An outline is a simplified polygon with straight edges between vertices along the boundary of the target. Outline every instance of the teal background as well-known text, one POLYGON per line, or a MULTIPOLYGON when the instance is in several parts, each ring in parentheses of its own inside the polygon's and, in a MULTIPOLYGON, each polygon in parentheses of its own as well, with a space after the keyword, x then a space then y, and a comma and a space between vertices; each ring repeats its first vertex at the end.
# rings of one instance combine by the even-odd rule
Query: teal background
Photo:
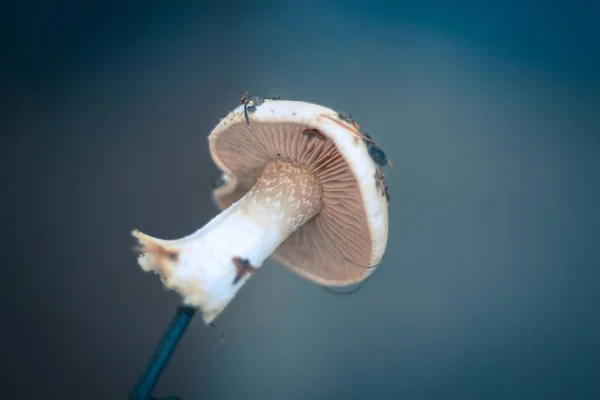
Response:
POLYGON ((469 5, 439 0, 428 2, 310 2, 216 1, 189 3, 129 2, 15 2, 0 13, 3 55, 0 98, 0 247, 4 272, 0 285, 3 302, 1 385, 5 398, 118 399, 130 391, 177 305, 178 296, 165 291, 156 276, 142 273, 136 264, 129 232, 133 227, 163 238, 186 236, 218 213, 211 199, 211 182, 220 174, 210 159, 206 137, 222 115, 236 106, 243 92, 313 102, 349 112, 378 141, 396 167, 386 167, 392 199, 388 248, 384 263, 357 293, 337 297, 271 262, 246 285, 211 329, 195 319, 158 386, 157 394, 179 394, 185 399, 600 399, 600 79, 598 7, 591 2, 494 2, 469 5))

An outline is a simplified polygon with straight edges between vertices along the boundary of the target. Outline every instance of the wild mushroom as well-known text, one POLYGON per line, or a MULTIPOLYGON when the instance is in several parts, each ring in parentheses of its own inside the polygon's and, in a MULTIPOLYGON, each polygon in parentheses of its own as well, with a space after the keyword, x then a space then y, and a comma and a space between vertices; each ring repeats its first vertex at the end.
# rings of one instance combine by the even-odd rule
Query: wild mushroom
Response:
POLYGON ((214 197, 222 212, 202 228, 190 235, 177 240, 160 240, 134 230, 133 234, 139 242, 140 256, 138 262, 144 270, 158 273, 166 287, 182 295, 184 304, 202 309, 205 323, 210 323, 222 311, 248 279, 269 256, 303 277, 321 285, 346 286, 360 282, 372 273, 382 257, 386 247, 388 230, 388 213, 386 197, 378 187, 377 168, 355 126, 340 118, 334 110, 301 101, 266 100, 254 103, 252 112, 248 114, 245 104, 241 105, 221 120, 209 136, 210 151, 215 163, 223 172, 222 183, 215 188, 214 197))

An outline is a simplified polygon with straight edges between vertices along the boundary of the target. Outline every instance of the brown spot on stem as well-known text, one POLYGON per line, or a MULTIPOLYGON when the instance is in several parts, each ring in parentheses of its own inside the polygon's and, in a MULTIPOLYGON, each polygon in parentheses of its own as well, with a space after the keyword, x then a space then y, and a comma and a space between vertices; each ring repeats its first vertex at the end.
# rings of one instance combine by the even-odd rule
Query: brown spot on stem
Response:
POLYGON ((236 275, 233 282, 233 285, 237 284, 245 275, 249 273, 253 274, 257 272, 257 268, 254 268, 250 263, 248 259, 243 259, 239 257, 234 257, 232 260, 236 268, 236 275))

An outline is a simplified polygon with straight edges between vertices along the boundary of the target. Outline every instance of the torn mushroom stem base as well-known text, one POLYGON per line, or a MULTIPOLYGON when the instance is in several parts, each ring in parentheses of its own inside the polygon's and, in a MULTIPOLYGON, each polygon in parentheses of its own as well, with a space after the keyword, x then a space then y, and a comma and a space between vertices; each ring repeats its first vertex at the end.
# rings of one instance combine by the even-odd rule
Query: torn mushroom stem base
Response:
POLYGON ((322 209, 322 189, 314 174, 301 164, 291 161, 277 160, 267 163, 255 185, 246 195, 193 234, 178 240, 160 240, 137 231, 132 232, 139 242, 139 263, 144 270, 158 273, 166 287, 181 294, 185 304, 201 308, 206 323, 210 323, 228 304, 247 280, 287 237, 317 214, 322 209))

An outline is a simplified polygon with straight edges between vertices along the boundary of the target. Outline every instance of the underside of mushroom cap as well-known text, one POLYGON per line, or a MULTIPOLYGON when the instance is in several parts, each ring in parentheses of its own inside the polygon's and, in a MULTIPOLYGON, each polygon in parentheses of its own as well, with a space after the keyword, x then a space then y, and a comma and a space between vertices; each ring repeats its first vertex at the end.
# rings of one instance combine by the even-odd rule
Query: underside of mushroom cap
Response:
POLYGON ((388 231, 388 210, 385 192, 379 179, 377 167, 369 155, 366 145, 353 124, 341 119, 335 111, 318 105, 297 101, 267 100, 249 112, 243 104, 222 119, 209 137, 211 153, 214 161, 224 174, 224 184, 215 190, 215 200, 221 209, 225 209, 241 198, 252 188, 268 161, 278 159, 300 162, 313 172, 322 187, 324 205, 321 212, 297 230, 279 246, 273 255, 273 259, 304 277, 319 284, 333 286, 344 286, 359 282, 366 278, 380 261, 386 248, 388 231))

